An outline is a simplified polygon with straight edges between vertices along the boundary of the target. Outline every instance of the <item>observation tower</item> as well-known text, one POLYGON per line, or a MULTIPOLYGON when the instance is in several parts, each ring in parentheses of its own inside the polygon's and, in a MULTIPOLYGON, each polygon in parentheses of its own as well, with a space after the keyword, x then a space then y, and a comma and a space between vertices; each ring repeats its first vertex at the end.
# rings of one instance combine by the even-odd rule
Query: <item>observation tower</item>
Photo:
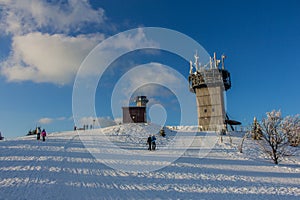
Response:
POLYGON ((226 56, 222 55, 220 60, 218 60, 215 52, 213 57, 210 57, 210 61, 205 65, 199 64, 199 57, 196 52, 194 56, 195 62, 190 61, 190 70, 188 79, 189 81, 189 87, 190 91, 196 94, 197 107, 198 117, 198 125, 200 131, 221 131, 226 129, 226 125, 227 117, 225 109, 224 96, 224 92, 231 88, 231 80, 229 71, 225 70, 224 61, 225 57, 226 56))

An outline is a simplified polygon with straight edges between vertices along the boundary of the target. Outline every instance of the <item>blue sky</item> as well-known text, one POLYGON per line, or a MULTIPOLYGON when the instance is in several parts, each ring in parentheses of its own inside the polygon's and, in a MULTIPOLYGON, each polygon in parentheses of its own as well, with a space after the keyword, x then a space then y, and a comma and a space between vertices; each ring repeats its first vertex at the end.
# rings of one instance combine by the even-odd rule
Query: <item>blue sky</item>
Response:
MULTIPOLYGON (((100 42, 113 35, 126 30, 139 27, 161 27, 175 30, 191 37, 204 47, 211 56, 215 52, 219 55, 226 54, 226 68, 231 72, 232 80, 232 87, 227 93, 227 109, 230 117, 241 121, 244 125, 248 125, 256 115, 260 119, 265 113, 274 109, 281 109, 283 115, 294 115, 300 112, 299 104, 300 100, 299 86, 300 64, 299 48, 300 44, 300 4, 297 0, 279 1, 236 1, 232 0, 224 1, 167 1, 149 0, 111 1, 50 0, 46 1, 38 0, 0 0, 0 130, 5 137, 14 137, 24 135, 36 125, 40 125, 50 131, 71 130, 74 124, 72 117, 72 95, 74 79, 81 63, 91 50, 100 42)), ((137 51, 120 58, 112 64, 99 83, 95 99, 95 105, 97 116, 105 122, 113 116, 110 107, 112 90, 120 77, 128 70, 128 66, 155 62, 170 66, 183 75, 188 76, 189 64, 175 55, 165 52, 157 52, 137 51)), ((166 88, 153 86, 151 91, 146 86, 135 93, 142 94, 148 90, 148 95, 151 100, 149 105, 159 103, 164 106, 167 113, 166 124, 178 125, 180 116, 178 101, 175 95, 166 88)), ((134 37, 127 41, 133 44, 138 42, 138 37, 134 37)), ((90 123, 89 115, 81 123, 90 123)), ((192 58, 196 50, 191 48, 190 53, 192 58)))

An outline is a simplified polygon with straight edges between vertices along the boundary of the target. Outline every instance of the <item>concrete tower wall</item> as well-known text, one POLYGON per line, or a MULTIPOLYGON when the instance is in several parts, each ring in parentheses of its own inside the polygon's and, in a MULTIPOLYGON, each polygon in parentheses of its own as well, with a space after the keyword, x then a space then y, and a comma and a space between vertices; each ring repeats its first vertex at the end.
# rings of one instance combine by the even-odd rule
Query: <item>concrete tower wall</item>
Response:
POLYGON ((198 124, 200 129, 204 131, 218 131, 224 128, 223 126, 225 119, 224 97, 224 88, 221 86, 217 86, 213 87, 209 87, 195 88, 198 116, 198 124))

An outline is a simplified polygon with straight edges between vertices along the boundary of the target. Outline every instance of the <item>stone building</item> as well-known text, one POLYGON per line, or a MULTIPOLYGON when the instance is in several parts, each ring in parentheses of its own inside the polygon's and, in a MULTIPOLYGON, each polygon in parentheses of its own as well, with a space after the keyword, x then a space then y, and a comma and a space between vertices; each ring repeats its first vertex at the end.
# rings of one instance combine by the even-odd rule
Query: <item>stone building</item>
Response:
POLYGON ((135 99, 136 106, 122 107, 123 111, 123 123, 145 123, 147 122, 146 105, 148 102, 148 100, 146 96, 137 96, 135 99))

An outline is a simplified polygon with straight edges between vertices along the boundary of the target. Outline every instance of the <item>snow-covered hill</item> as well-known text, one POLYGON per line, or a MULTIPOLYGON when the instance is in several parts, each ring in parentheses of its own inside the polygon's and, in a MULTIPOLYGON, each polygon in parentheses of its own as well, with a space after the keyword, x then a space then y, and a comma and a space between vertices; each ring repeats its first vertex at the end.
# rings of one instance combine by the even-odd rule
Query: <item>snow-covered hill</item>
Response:
POLYGON ((0 142, 0 199, 224 199, 247 199, 298 199, 300 195, 300 157, 289 157, 276 166, 271 161, 264 159, 264 155, 260 154, 251 140, 246 140, 243 154, 238 153, 237 147, 241 139, 241 133, 232 134, 233 143, 229 144, 229 138, 225 136, 222 144, 219 139, 208 154, 208 148, 205 154, 199 151, 204 149, 214 140, 206 140, 212 134, 199 133, 192 135, 194 127, 180 127, 173 131, 166 130, 167 137, 161 137, 158 133, 159 127, 145 124, 127 124, 94 130, 75 132, 50 133, 45 142, 35 140, 34 135, 0 142), (146 142, 148 135, 156 134, 158 150, 148 152, 146 142), (176 134, 178 130, 185 135, 176 134))

